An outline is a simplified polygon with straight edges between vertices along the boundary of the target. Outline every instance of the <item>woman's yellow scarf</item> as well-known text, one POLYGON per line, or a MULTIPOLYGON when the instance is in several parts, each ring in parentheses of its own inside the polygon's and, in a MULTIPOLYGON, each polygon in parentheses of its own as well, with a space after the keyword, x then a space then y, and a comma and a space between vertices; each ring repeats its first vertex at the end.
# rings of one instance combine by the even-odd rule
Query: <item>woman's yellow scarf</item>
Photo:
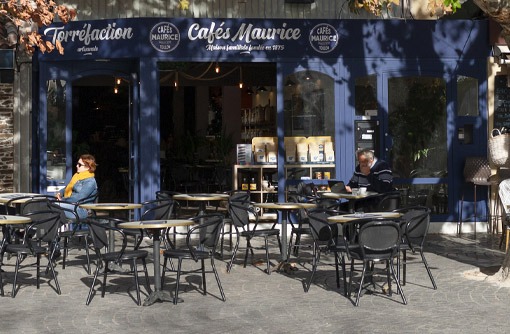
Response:
POLYGON ((85 179, 92 177, 94 177, 94 173, 93 173, 89 171, 85 171, 80 173, 75 173, 65 189, 64 196, 65 197, 70 197, 72 194, 72 190, 77 181, 85 179))

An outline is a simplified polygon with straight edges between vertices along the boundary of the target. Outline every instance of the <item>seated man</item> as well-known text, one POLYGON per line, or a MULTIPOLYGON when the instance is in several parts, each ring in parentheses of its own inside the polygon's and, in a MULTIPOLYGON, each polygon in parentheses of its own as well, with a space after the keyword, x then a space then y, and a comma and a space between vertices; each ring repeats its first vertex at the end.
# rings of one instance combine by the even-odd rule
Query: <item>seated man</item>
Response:
POLYGON ((368 149, 362 149, 357 152, 358 164, 353 175, 346 188, 347 192, 351 192, 353 188, 366 187, 368 191, 373 191, 379 193, 389 192, 394 190, 392 182, 393 182, 392 172, 387 162, 377 159, 372 151, 368 149))
MULTIPOLYGON (((356 168, 354 173, 350 181, 346 187, 347 192, 351 192, 353 188, 366 187, 368 191, 383 193, 390 192, 394 190, 392 182, 392 172, 387 162, 375 158, 374 153, 368 149, 358 150, 357 155, 359 164, 356 168)), ((356 200, 354 204, 354 211, 372 212, 376 210, 382 198, 381 196, 368 196, 368 197, 356 200)), ((347 203, 342 203, 343 205, 342 209, 346 209, 347 203)))

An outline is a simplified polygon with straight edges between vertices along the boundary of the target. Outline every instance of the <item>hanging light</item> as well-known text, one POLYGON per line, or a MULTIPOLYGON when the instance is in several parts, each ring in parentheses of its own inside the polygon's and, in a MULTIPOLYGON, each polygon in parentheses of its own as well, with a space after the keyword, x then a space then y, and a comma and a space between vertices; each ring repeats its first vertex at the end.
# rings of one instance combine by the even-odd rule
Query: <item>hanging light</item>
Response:
POLYGON ((241 90, 243 87, 243 82, 242 71, 242 67, 239 67, 240 72, 240 76, 239 87, 241 90))
POLYGON ((116 84, 119 85, 121 84, 121 78, 117 78, 116 80, 116 84))
POLYGON ((178 72, 176 72, 175 75, 174 86, 177 91, 178 88, 178 72))
POLYGON ((219 74, 220 72, 220 67, 218 63, 219 62, 216 62, 215 71, 215 73, 219 74))
POLYGON ((264 86, 259 86, 257 89, 258 92, 266 92, 267 90, 268 89, 264 86))
POLYGON ((118 88, 116 85, 114 88, 114 94, 118 94, 118 88))

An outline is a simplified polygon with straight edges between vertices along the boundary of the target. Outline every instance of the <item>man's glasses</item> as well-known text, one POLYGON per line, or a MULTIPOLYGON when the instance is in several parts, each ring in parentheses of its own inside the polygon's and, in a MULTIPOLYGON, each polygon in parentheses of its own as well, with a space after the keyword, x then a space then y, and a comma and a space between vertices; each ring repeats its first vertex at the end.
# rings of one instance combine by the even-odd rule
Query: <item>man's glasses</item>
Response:
POLYGON ((79 167, 86 166, 86 165, 78 162, 77 165, 79 167))

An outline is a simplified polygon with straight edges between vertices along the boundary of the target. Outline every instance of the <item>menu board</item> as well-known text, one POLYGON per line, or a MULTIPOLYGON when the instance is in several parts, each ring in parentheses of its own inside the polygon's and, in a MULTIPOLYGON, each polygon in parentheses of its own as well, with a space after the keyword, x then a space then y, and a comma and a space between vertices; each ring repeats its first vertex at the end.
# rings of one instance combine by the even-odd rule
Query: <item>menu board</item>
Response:
POLYGON ((495 101, 494 109, 494 128, 500 128, 505 127, 510 129, 510 87, 507 86, 507 75, 499 75, 495 77, 495 93, 494 97, 495 101))

